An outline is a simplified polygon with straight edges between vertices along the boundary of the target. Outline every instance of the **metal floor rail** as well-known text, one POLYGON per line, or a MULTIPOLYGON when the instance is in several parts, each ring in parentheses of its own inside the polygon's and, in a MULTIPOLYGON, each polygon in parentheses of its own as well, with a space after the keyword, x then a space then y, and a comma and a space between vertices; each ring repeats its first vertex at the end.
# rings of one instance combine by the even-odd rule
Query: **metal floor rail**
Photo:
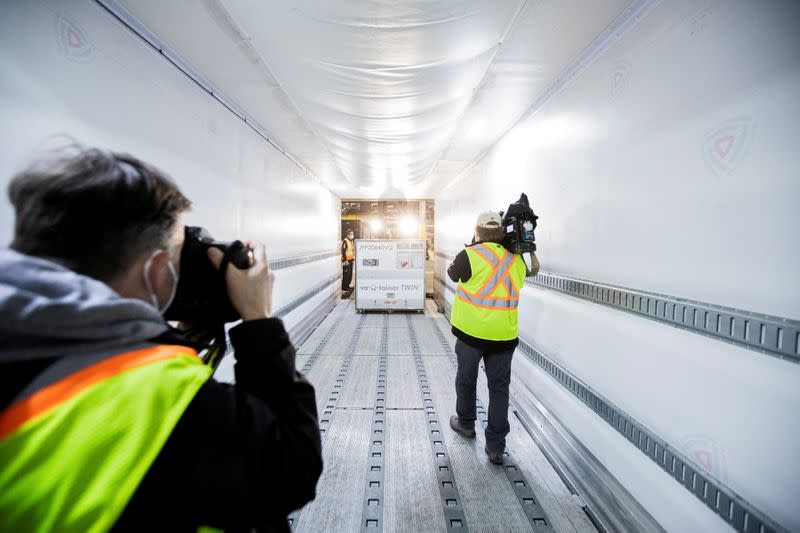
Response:
MULTIPOLYGON (((420 532, 452 531, 571 532, 597 532, 577 497, 571 493, 519 421, 510 413, 512 432, 503 465, 492 465, 484 453, 484 437, 479 423, 477 439, 467 440, 452 431, 447 423, 455 408, 455 364, 453 352, 454 340, 443 318, 431 304, 425 313, 356 314, 351 300, 341 301, 299 348, 297 365, 315 386, 322 433, 325 468, 318 485, 316 499, 289 517, 294 532, 344 532, 351 531, 420 532)), ((479 404, 479 422, 485 422, 485 410, 479 404)))

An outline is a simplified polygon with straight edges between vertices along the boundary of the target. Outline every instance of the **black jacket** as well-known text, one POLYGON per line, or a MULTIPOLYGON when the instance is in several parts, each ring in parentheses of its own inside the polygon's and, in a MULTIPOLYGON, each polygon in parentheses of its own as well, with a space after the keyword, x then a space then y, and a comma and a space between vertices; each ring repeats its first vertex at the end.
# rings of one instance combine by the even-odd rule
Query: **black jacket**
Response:
MULTIPOLYGON (((483 339, 472 336, 456 327, 452 325, 452 331, 453 335, 463 342, 475 348, 488 353, 495 353, 513 350, 518 346, 518 338, 512 340, 502 341, 496 341, 483 339)), ((447 273, 451 280, 456 283, 469 281, 472 277, 472 271, 466 249, 459 252, 455 257, 452 263, 448 268, 447 273)), ((471 244, 468 247, 485 242, 493 242, 497 244, 503 245, 495 241, 479 241, 471 244)))
MULTIPOLYGON (((218 527, 227 531, 289 531, 286 515, 314 498, 316 484, 322 470, 321 444, 313 386, 295 370, 295 351, 280 319, 246 321, 231 330, 230 335, 235 351, 235 385, 208 380, 198 391, 114 527, 114 531, 196 531, 199 525, 218 527)), ((37 360, 0 365, 1 409, 31 380, 54 360, 37 360)))

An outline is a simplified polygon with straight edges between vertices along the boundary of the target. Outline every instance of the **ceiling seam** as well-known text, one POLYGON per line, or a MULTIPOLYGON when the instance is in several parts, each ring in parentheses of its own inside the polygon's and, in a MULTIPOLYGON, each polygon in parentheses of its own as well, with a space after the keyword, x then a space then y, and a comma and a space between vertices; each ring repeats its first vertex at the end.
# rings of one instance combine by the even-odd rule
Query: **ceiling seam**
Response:
POLYGON ((502 49, 503 44, 514 27, 517 23, 528 0, 521 0, 514 15, 509 22, 500 38, 496 49, 485 69, 478 84, 474 88, 470 100, 460 115, 454 122, 453 130, 449 141, 441 151, 424 178, 416 182, 419 183, 426 183, 430 181, 431 174, 438 164, 442 157, 450 147, 459 125, 474 102, 480 89, 482 88, 486 80, 487 75, 499 53, 502 49))
POLYGON ((242 108, 218 89, 208 80, 178 54, 173 51, 168 47, 140 21, 130 13, 115 0, 93 0, 97 5, 115 19, 119 24, 152 48, 163 58, 225 108, 244 122, 253 131, 319 185, 338 197, 320 178, 287 149, 270 137, 266 129, 242 108))
POLYGON ((624 10, 594 39, 585 47, 575 57, 564 69, 560 71, 526 110, 493 142, 486 148, 450 181, 438 191, 441 192, 451 187, 468 175, 482 160, 486 158, 505 137, 520 124, 535 114, 550 99, 608 49, 619 38, 626 32, 631 29, 655 7, 662 0, 632 0, 624 10))
MULTIPOLYGON (((270 67, 268 63, 264 58, 257 46, 253 45, 253 50, 264 68, 275 80, 294 109, 296 114, 302 122, 308 129, 317 141, 325 150, 341 176, 354 187, 356 186, 349 177, 343 171, 334 157, 327 143, 319 137, 315 130, 306 119, 301 112, 299 107, 286 89, 284 85, 279 78, 270 67)), ((221 10, 227 14, 230 24, 233 25, 237 32, 242 35, 247 35, 238 24, 223 3, 219 0, 214 0, 221 10)))

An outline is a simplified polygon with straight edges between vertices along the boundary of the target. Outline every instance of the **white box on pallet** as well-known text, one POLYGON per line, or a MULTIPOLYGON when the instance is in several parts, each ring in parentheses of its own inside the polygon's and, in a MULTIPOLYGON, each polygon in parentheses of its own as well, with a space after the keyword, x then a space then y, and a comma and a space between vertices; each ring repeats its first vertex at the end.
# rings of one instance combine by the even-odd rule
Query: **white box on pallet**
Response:
POLYGON ((355 243, 355 298, 357 310, 423 310, 425 302, 425 274, 426 240, 367 240, 357 239, 355 243))

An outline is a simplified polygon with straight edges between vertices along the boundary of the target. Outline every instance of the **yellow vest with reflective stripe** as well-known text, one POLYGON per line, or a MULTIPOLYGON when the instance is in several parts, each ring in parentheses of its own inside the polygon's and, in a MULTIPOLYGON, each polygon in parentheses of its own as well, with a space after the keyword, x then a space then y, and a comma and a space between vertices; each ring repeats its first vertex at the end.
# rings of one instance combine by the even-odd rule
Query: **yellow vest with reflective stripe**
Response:
POLYGON ((158 345, 154 347, 111 356, 78 370, 14 403, 0 413, 0 531, 27 532, 106 532, 115 524, 177 423, 201 386, 210 378, 212 370, 198 359, 194 350, 181 346, 158 345))
POLYGON ((481 243, 465 248, 473 276, 467 281, 458 283, 451 311, 451 324, 465 333, 477 338, 496 341, 512 340, 518 338, 518 316, 517 312, 520 291, 524 282, 526 271, 526 266, 521 256, 513 254, 497 243, 481 243))
POLYGON ((348 238, 344 239, 345 251, 345 260, 352 261, 355 257, 355 253, 354 242, 348 238))

